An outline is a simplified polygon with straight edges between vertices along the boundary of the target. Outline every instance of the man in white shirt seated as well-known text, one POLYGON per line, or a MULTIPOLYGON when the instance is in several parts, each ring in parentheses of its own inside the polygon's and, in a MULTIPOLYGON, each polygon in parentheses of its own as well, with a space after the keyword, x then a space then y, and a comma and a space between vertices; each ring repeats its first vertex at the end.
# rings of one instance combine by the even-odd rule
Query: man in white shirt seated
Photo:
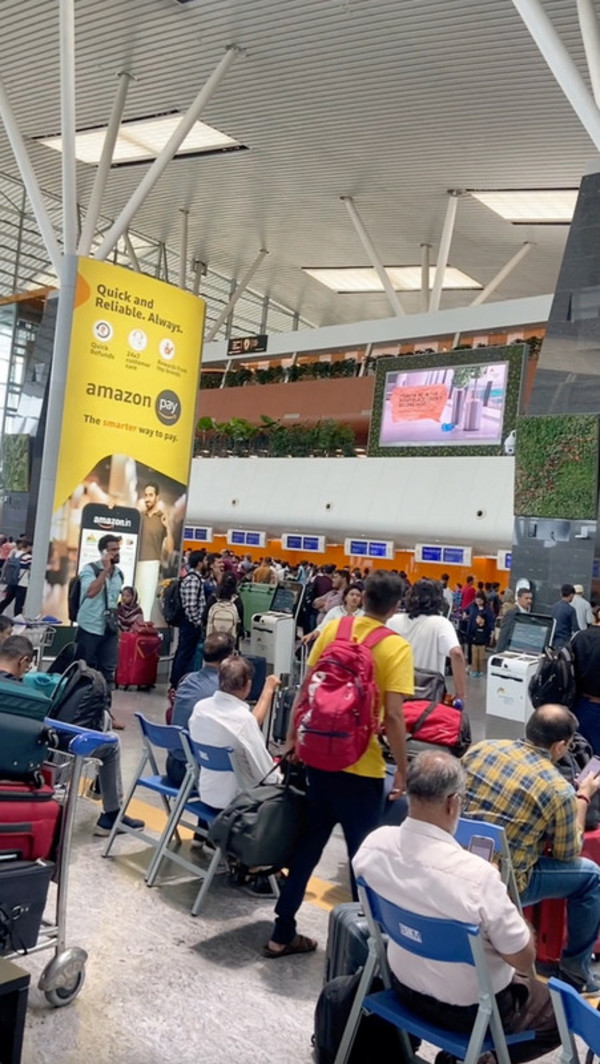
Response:
POLYGON ((454 694, 465 706, 466 688, 466 673, 464 656, 454 627, 444 614, 443 588, 439 581, 424 578, 417 581, 410 589, 406 598, 406 613, 395 613, 387 622, 387 626, 405 638, 412 646, 415 668, 437 672, 444 676, 446 660, 449 656, 454 686, 454 694))
MULTIPOLYGON (((466 778, 460 762, 449 754, 429 752, 418 755, 409 767, 407 785, 409 816, 400 827, 381 827, 367 837, 353 859, 354 874, 362 876, 373 889, 396 905, 424 916, 455 920, 480 926, 485 954, 504 1029, 508 1034, 534 1028, 535 1039, 508 1048, 513 1064, 531 1060, 551 1051, 560 1041, 548 990, 532 973, 535 950, 533 934, 509 896, 495 865, 462 849, 453 837, 465 802, 466 778)), ((477 1007, 478 991, 477 973, 473 966, 432 961, 416 956, 391 941, 387 951, 395 989, 402 1002, 425 1020, 456 1032, 470 1033, 477 1007)))
POLYGON ((240 791, 256 786, 273 770, 267 782, 277 782, 281 776, 266 748, 261 726, 268 712, 274 692, 281 682, 275 675, 268 676, 261 694, 252 712, 246 700, 252 687, 253 668, 251 663, 241 656, 230 656, 221 663, 219 670, 218 690, 210 697, 196 702, 189 721, 189 732, 194 741, 217 747, 232 749, 231 759, 235 771, 219 772, 204 768, 200 772, 200 799, 215 809, 224 809, 240 791))

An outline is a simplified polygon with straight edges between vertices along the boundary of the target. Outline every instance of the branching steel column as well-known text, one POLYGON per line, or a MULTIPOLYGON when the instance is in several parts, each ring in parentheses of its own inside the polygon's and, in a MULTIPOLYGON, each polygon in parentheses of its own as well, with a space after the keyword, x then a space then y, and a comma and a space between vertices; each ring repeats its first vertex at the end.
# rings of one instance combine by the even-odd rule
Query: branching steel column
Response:
POLYGON ((268 253, 267 249, 261 249, 258 253, 255 259, 243 276, 229 300, 213 324, 206 337, 206 343, 211 342, 217 335, 220 329, 229 316, 235 305, 248 286, 252 278, 268 253))
POLYGON ((369 236, 351 196, 340 196, 341 200, 345 205, 360 240, 373 268, 376 272, 383 287, 394 315, 399 317, 404 315, 405 311, 388 275, 369 236))
POLYGON ((194 274, 192 291, 194 295, 198 296, 199 294, 202 277, 206 275, 207 271, 207 265, 200 260, 196 259, 193 264, 193 272, 194 274))
POLYGON ((430 257, 431 245, 428 243, 421 243, 421 310, 426 313, 429 307, 430 291, 430 257))
POLYGON ((77 196, 75 142, 76 120, 75 89, 75 29, 74 0, 60 0, 60 62, 62 170, 63 254, 68 255, 75 254, 77 246, 77 196))
POLYGON ((447 209, 438 251, 436 269, 429 307, 429 312, 437 312, 439 308, 443 286, 455 224, 458 202, 461 192, 457 190, 449 190, 447 209))
POLYGON ((78 248, 78 254, 85 256, 89 255, 113 158, 114 150, 125 105, 128 90, 132 75, 124 71, 119 74, 119 82, 113 105, 91 194, 85 217, 83 228, 78 248))
POLYGON ((49 215, 23 138, 18 126, 4 83, 0 77, 0 116, 4 126, 39 229, 49 257, 56 273, 60 278, 61 254, 54 229, 49 215))
POLYGON ((505 264, 495 276, 477 295, 469 306, 475 306, 483 304, 493 292, 517 266, 528 253, 534 245, 532 242, 525 242, 518 250, 512 258, 505 264))
POLYGON ((589 73, 596 106, 600 108, 600 26, 594 0, 577 0, 577 7, 582 39, 584 46, 589 73))
POLYGON ((179 267, 179 273, 178 286, 182 289, 186 289, 187 267, 188 243, 188 232, 189 210, 185 209, 179 209, 182 216, 182 226, 180 252, 179 267))
POLYGON ((593 142, 596 148, 600 153, 600 113, 572 58, 558 34, 539 0, 512 0, 514 5, 555 78, 593 142))
POLYGON ((124 242, 127 255, 132 265, 137 272, 141 272, 139 262, 128 231, 126 231, 123 235, 124 242))
POLYGON ((242 49, 235 44, 229 46, 221 60, 182 118, 180 122, 112 226, 103 240, 96 254, 97 259, 105 259, 130 223, 147 196, 161 176, 204 109, 242 49))

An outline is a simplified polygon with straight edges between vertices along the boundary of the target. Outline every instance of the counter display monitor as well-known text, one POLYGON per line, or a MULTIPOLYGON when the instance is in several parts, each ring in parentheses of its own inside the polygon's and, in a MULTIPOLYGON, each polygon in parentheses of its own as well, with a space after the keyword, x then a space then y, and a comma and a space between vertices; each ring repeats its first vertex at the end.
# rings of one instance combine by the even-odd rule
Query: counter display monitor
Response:
POLYGON ((411 356, 379 360, 369 443, 369 455, 486 454, 514 454, 514 431, 520 396, 524 345, 514 347, 487 349, 484 354, 476 350, 438 355, 411 356))
POLYGON ((515 623, 507 649, 508 651, 535 655, 542 654, 546 646, 551 644, 554 627, 554 620, 548 616, 528 614, 519 614, 515 619, 515 623))

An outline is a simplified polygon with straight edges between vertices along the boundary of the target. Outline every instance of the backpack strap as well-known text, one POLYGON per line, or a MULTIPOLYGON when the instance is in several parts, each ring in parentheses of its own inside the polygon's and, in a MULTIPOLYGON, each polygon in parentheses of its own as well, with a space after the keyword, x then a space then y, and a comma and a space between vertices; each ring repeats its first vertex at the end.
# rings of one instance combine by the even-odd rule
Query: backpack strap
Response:
POLYGON ((364 646, 371 650, 386 638, 395 633, 384 625, 382 625, 371 632, 361 641, 364 646))
POLYGON ((335 638, 341 640, 351 642, 354 622, 354 617, 347 615, 341 618, 336 633, 335 638))

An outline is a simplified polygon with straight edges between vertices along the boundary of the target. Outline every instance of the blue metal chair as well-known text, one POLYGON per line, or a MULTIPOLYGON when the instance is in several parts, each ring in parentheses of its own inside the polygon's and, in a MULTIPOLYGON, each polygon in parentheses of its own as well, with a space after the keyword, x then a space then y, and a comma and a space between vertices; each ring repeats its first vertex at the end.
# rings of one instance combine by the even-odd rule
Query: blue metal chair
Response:
POLYGON ((495 1052, 499 1064, 510 1064, 507 1044, 533 1040, 536 1032, 530 1031, 505 1036, 491 983, 478 926, 455 921, 420 916, 393 904, 370 888, 363 878, 358 878, 359 895, 369 927, 369 952, 356 995, 335 1060, 335 1064, 346 1064, 362 1013, 377 1015, 397 1028, 407 1060, 417 1060, 407 1037, 411 1034, 448 1052, 466 1064, 476 1064, 483 1051, 495 1052), (393 989, 383 934, 410 953, 433 961, 468 964, 476 968, 479 987, 478 1010, 470 1036, 458 1034, 433 1025, 423 1020, 402 1004, 393 989), (378 969, 386 989, 380 993, 368 994, 373 977, 378 969))
POLYGON ((504 828, 497 824, 465 817, 461 817, 458 822, 455 838, 463 848, 468 849, 472 837, 476 835, 482 835, 492 839, 494 843, 494 854, 498 861, 498 865, 501 877, 513 902, 521 913, 522 908, 510 852, 504 828))
POLYGON ((600 1013, 593 1007, 572 987, 553 976, 548 983, 562 1044, 561 1064, 579 1064, 579 1056, 573 1035, 578 1035, 595 1055, 600 1055, 600 1013))
POLYGON ((191 862, 170 846, 179 826, 187 827, 197 834, 206 836, 208 828, 221 811, 202 802, 198 795, 199 774, 201 766, 218 772, 233 771, 231 760, 232 749, 194 743, 186 731, 181 731, 181 744, 186 756, 188 787, 184 782, 174 803, 146 876, 147 885, 153 887, 164 859, 177 864, 202 880, 201 885, 191 910, 193 917, 198 914, 223 855, 220 847, 215 848, 207 869, 191 862), (192 822, 182 819, 187 814, 194 818, 192 822), (204 822, 206 829, 199 826, 198 819, 204 822))
POLYGON ((173 806, 181 796, 185 802, 193 789, 195 782, 193 775, 188 770, 180 788, 171 786, 158 766, 155 754, 155 749, 167 752, 183 751, 182 741, 183 729, 176 726, 154 724, 139 713, 135 713, 142 735, 143 750, 139 764, 129 788, 124 796, 119 812, 107 841, 103 856, 108 857, 118 834, 129 833, 142 840, 156 850, 161 840, 153 835, 132 829, 123 824, 123 819, 133 796, 138 787, 148 789, 161 797, 167 816, 171 816, 173 806))

